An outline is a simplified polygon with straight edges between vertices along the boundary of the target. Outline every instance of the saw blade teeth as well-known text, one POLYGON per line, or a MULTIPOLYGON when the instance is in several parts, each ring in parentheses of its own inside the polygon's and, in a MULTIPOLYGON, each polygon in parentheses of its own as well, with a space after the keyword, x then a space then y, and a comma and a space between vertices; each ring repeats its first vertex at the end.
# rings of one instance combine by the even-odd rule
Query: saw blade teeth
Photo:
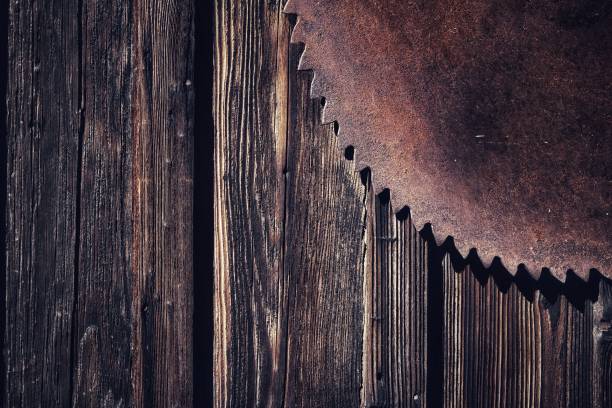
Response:
MULTIPOLYGON (((343 137, 339 137, 339 132, 337 135, 337 144, 339 149, 343 152, 348 148, 352 146, 354 149, 354 146, 350 141, 343 137)), ((360 157, 357 153, 357 151, 353 150, 353 157, 352 161, 353 161, 355 166, 359 169, 363 169, 364 168, 368 166, 366 165, 361 166, 361 164, 366 164, 359 161, 360 157)), ((335 121, 332 125, 332 126, 335 125, 335 121)))
POLYGON ((308 45, 307 43, 300 57, 300 59, 298 65, 298 70, 313 70, 313 72, 317 65, 313 62, 317 59, 315 59, 313 57, 308 45))
POLYGON ((297 44, 306 44, 307 41, 306 24, 305 20, 299 16, 298 16, 294 27, 291 33, 290 43, 297 44))
POLYGON ((288 0, 283 9, 283 13, 288 14, 298 14, 300 10, 298 9, 300 8, 298 2, 294 0, 288 0))
POLYGON ((585 283, 588 282, 590 275, 590 269, 585 267, 575 267, 577 268, 573 270, 575 275, 585 283))
MULTIPOLYGON (((337 104, 336 104, 334 99, 330 98, 326 95, 321 95, 326 97, 326 103, 322 110, 321 115, 321 119, 323 124, 333 123, 338 120, 339 112, 337 108, 337 104)), ((340 127, 338 127, 338 134, 340 131, 340 127)))
POLYGON ((502 265, 512 276, 516 276, 517 272, 518 272, 518 265, 519 264, 515 263, 504 262, 504 260, 500 258, 500 261, 502 265))
POLYGON ((423 221, 419 218, 418 214, 415 214, 413 209, 411 207, 411 220, 415 228, 418 232, 421 232, 425 227, 428 223, 423 221))
MULTIPOLYGON (((541 278, 542 274, 542 268, 537 267, 536 265, 530 262, 526 261, 525 262, 521 262, 522 265, 529 275, 533 277, 535 280, 539 280, 541 278)), ((553 276, 555 276, 554 273, 553 276)), ((518 270, 518 265, 517 268, 518 270)))
POLYGON ((320 80, 319 76, 317 72, 313 72, 312 81, 311 80, 310 91, 310 98, 315 99, 320 99, 320 98, 325 96, 326 92, 325 93, 325 88, 320 80))
MULTIPOLYGON (((552 277, 553 278, 562 284, 566 284, 567 274, 567 270, 563 272, 565 273, 559 274, 555 269, 551 268, 547 268, 549 272, 552 277)), ((530 272, 533 273, 533 272, 530 268, 530 272)))
POLYGON ((449 235, 436 229, 436 225, 430 221, 428 222, 423 223, 423 226, 429 224, 431 228, 433 237, 434 238, 434 242, 436 246, 442 246, 444 242, 448 239, 449 235))
MULTIPOLYGON (((494 255, 489 251, 484 250, 486 251, 481 250, 479 253, 477 249, 476 251, 481 262, 484 268, 490 268, 493 263, 496 256, 494 255)), ((463 251, 459 251, 461 252, 464 259, 467 255, 467 253, 463 251)))
MULTIPOLYGON (((471 248, 467 243, 460 239, 455 239, 457 238, 453 237, 453 242, 454 246, 457 251, 461 256, 464 260, 467 257, 471 249, 471 248)), ((442 231, 440 235, 442 236, 444 235, 448 236, 445 231, 442 231)), ((446 238, 443 239, 446 240, 446 238)))

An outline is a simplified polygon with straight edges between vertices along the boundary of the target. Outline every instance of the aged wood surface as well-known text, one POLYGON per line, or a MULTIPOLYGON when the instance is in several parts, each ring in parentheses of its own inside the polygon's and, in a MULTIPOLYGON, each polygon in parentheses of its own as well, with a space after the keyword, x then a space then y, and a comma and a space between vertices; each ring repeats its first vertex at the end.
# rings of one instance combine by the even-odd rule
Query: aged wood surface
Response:
POLYGON ((293 20, 282 14, 283 1, 216 0, 215 9, 214 111, 216 128, 215 151, 215 281, 214 406, 335 406, 392 407, 409 406, 608 407, 612 400, 612 284, 594 273, 586 284, 573 275, 564 286, 546 274, 537 282, 521 273, 514 278, 495 269, 483 270, 476 260, 451 262, 452 245, 434 246, 429 232, 416 233, 406 209, 396 214, 388 201, 388 192, 378 195, 368 187, 367 173, 360 174, 351 161, 345 159, 329 124, 320 125, 321 100, 307 98, 312 73, 295 71, 301 48, 287 43, 293 20))
POLYGON ((290 23, 277 2, 217 2, 216 8, 215 79, 216 148, 215 189, 215 287, 215 396, 215 406, 356 406, 360 402, 361 367, 363 266, 364 244, 361 239, 354 240, 353 231, 361 229, 365 215, 365 188, 351 163, 337 160, 339 152, 332 126, 320 126, 320 103, 307 97, 310 79, 306 73, 296 73, 298 50, 288 44, 290 23))
POLYGON ((193 5, 190 0, 129 2, 67 1, 9 1, 8 158, 6 313, 5 339, 6 387, 3 400, 6 407, 99 406, 191 406, 192 250, 191 246, 192 192, 192 53, 193 5))
POLYGON ((610 387, 604 368, 612 364, 609 353, 602 349, 599 357, 593 352, 598 347, 609 348, 609 339, 595 335, 599 328, 607 326, 601 315, 595 317, 594 310, 609 301, 610 282, 601 281, 600 303, 594 305, 590 299, 585 299, 579 307, 573 306, 565 295, 551 299, 538 290, 531 300, 520 292, 516 284, 500 289, 492 277, 486 277, 486 283, 480 282, 469 266, 460 273, 455 272, 447 255, 443 262, 444 285, 444 400, 446 406, 510 406, 577 407, 606 407, 605 394, 610 387))
POLYGON ((406 210, 396 216, 390 204, 388 191, 376 196, 369 194, 368 240, 372 249, 368 261, 364 307, 365 318, 364 322, 363 379, 363 402, 365 406, 397 406, 405 404, 427 405, 427 372, 428 344, 427 324, 428 286, 427 278, 428 250, 427 244, 417 233, 406 210))

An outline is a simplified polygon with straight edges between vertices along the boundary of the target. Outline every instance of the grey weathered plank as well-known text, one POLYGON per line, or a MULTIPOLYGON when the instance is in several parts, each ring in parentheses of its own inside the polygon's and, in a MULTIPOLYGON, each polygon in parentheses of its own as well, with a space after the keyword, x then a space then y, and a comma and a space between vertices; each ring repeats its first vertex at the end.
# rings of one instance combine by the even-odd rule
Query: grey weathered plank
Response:
POLYGON ((192 247, 191 241, 193 155, 192 120, 193 3, 189 0, 136 2, 49 2, 36 0, 29 3, 10 1, 8 123, 7 298, 5 351, 7 359, 5 406, 186 406, 191 404, 192 247))

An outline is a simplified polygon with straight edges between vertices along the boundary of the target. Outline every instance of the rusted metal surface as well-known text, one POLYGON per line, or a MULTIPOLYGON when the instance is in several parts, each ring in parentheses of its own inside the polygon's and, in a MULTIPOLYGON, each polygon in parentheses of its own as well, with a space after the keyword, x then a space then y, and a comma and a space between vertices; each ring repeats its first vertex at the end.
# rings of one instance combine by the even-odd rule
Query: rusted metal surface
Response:
POLYGON ((593 267, 609 278, 611 261, 612 99, 612 2, 475 0, 459 1, 291 0, 284 11, 299 15, 291 41, 306 43, 299 68, 315 70, 311 96, 326 96, 323 122, 338 120, 341 143, 354 146, 358 167, 371 166, 375 187, 390 189, 395 209, 408 204, 418 229, 430 222, 438 242, 451 235, 463 256, 475 247, 485 266, 497 255, 512 274, 522 262, 536 278, 545 266, 563 281, 569 268, 584 278, 593 267))

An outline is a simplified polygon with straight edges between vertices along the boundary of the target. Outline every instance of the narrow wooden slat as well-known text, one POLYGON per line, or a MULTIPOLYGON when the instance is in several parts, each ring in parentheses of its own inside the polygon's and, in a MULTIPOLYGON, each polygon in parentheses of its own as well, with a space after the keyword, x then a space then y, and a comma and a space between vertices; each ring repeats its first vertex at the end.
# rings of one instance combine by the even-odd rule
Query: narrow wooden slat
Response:
POLYGON ((193 0, 147 0, 134 3, 133 48, 133 64, 134 80, 132 88, 133 170, 131 182, 133 243, 132 248, 132 349, 134 353, 131 376, 135 405, 145 407, 192 406, 192 356, 193 270, 192 266, 193 174, 193 103, 194 95, 193 72, 193 0))
POLYGON ((363 330, 363 303, 364 231, 366 190, 353 164, 343 158, 332 125, 321 125, 321 102, 309 98, 309 90, 312 77, 310 73, 296 72, 299 54, 297 47, 292 47, 290 63, 290 81, 291 111, 287 143, 285 249, 285 273, 288 280, 288 328, 287 366, 284 407, 358 407, 360 402, 361 370, 363 330))
POLYGON ((7 179, 6 249, 7 253, 6 274, 6 326, 5 330, 6 392, 3 397, 3 405, 9 407, 54 406, 69 406, 71 401, 71 354, 73 307, 75 297, 78 177, 80 120, 79 80, 80 76, 78 1, 69 1, 45 3, 41 1, 23 2, 12 0, 9 4, 8 110, 7 139, 7 179))
POLYGON ((215 406, 282 406, 285 380, 287 321, 287 277, 284 272, 285 230, 285 175, 288 104, 288 56, 289 24, 282 12, 282 4, 276 1, 247 0, 216 0, 215 7, 214 80, 215 156, 214 192, 215 196, 215 285, 214 394, 215 406))
POLYGON ((131 249, 132 285, 131 291, 132 341, 133 360, 131 376, 135 405, 145 407, 192 406, 192 374, 193 348, 192 344, 193 286, 192 246, 193 196, 193 132, 194 110, 193 55, 194 5, 193 0, 147 0, 134 3, 133 44, 132 69, 134 73, 132 96, 133 169, 131 179, 133 244, 131 249))
POLYGON ((82 20, 81 45, 82 70, 80 80, 81 115, 80 190, 78 230, 78 254, 76 288, 78 295, 74 308, 74 330, 75 380, 72 401, 78 406, 89 404, 93 406, 131 404, 130 361, 124 357, 130 355, 131 340, 130 295, 131 275, 130 254, 132 240, 130 197, 130 177, 132 138, 130 130, 130 88, 132 77, 130 70, 130 54, 124 51, 131 46, 130 10, 120 0, 103 5, 95 1, 85 1, 79 13, 82 20))
POLYGON ((593 306, 589 300, 585 301, 583 310, 579 310, 569 302, 565 296, 559 296, 553 303, 539 293, 536 306, 539 310, 540 322, 542 359, 541 376, 541 406, 558 406, 589 407, 597 404, 597 400, 593 398, 593 383, 590 379, 592 375, 597 375, 593 366, 593 320, 592 316, 593 306))
POLYGON ((593 329, 594 345, 593 353, 594 363, 594 369, 589 380, 593 382, 594 406, 600 408, 612 406, 612 281, 602 279, 599 285, 599 297, 598 302, 594 305, 593 316, 594 331, 593 329))
POLYGON ((363 406, 427 406, 427 311, 428 297, 427 278, 428 252, 426 243, 416 231, 408 214, 400 213, 398 218, 385 195, 373 197, 374 205, 369 207, 374 221, 368 231, 374 246, 371 251, 371 271, 366 276, 364 309, 365 313, 364 351, 363 406))

